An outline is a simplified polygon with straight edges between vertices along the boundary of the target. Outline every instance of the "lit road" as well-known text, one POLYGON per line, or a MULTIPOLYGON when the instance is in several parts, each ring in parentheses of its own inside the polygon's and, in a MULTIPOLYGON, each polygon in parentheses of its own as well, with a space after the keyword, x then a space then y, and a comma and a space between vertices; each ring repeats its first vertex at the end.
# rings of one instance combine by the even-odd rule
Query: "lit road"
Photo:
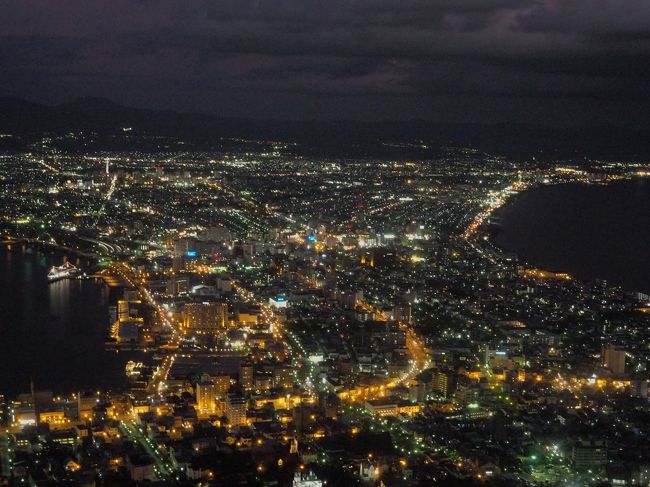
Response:
POLYGON ((165 480, 169 480, 174 476, 175 472, 169 460, 164 457, 157 447, 131 419, 124 421, 120 421, 120 429, 125 436, 131 440, 137 443, 154 462, 154 468, 159 479, 165 480))
POLYGON ((142 276, 138 276, 124 263, 113 263, 106 271, 118 276, 132 287, 138 289, 140 297, 156 310, 156 315, 162 327, 171 333, 171 337, 165 347, 168 351, 160 366, 155 372, 147 387, 147 391, 151 394, 162 394, 164 385, 174 361, 175 357, 173 350, 177 349, 181 338, 181 333, 170 321, 163 307, 156 301, 151 293, 145 286, 146 279, 142 276))
POLYGON ((298 337, 293 333, 287 330, 276 316, 272 308, 257 298, 254 294, 237 283, 233 281, 232 288, 244 301, 256 304, 260 307, 263 317, 270 325, 270 329, 276 339, 282 339, 290 352, 296 360, 301 360, 304 366, 307 367, 307 378, 305 386, 310 395, 316 393, 316 378, 314 372, 313 364, 309 361, 306 353, 298 337))
POLYGON ((12 456, 10 443, 9 438, 9 434, 2 434, 0 437, 0 474, 6 477, 10 477, 12 472, 12 456))
MULTIPOLYGON (((355 387, 346 391, 349 394, 343 394, 343 398, 358 399, 366 399, 384 396, 387 388, 392 388, 404 383, 416 376, 430 366, 429 352, 425 346, 423 338, 418 335, 411 326, 404 322, 400 322, 398 327, 406 333, 406 345, 411 357, 411 364, 408 370, 399 377, 388 381, 385 385, 374 386, 370 387, 355 387)), ((388 320, 388 315, 365 301, 357 300, 356 304, 366 311, 373 314, 377 320, 382 321, 388 320)))

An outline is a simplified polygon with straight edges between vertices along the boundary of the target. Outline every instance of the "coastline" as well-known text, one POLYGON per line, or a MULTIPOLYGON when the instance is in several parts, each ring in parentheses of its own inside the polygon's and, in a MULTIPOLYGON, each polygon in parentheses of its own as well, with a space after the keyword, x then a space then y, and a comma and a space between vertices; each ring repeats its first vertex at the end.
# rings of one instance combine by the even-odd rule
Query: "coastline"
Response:
POLYGON ((533 192, 550 188, 555 188, 566 185, 587 188, 596 186, 609 187, 617 183, 631 183, 636 180, 645 181, 649 179, 646 175, 634 174, 633 175, 604 182, 593 182, 581 180, 577 181, 566 181, 540 182, 529 186, 524 190, 511 195, 497 208, 492 211, 489 218, 484 221, 472 236, 473 242, 486 242, 489 246, 489 251, 497 258, 507 260, 514 259, 530 271, 552 274, 574 278, 585 283, 601 280, 606 282, 610 286, 619 288, 626 292, 634 294, 648 294, 650 289, 644 290, 637 287, 614 281, 611 277, 599 276, 583 277, 581 272, 568 269, 561 265, 553 265, 547 262, 536 264, 533 258, 524 256, 521 251, 510 248, 497 241, 497 237, 505 231, 501 220, 503 211, 511 210, 524 195, 528 196, 533 192))
POLYGON ((29 377, 32 376, 38 390, 46 390, 65 395, 82 391, 98 391, 96 383, 102 391, 119 390, 126 386, 123 367, 133 353, 107 350, 104 345, 108 326, 108 307, 111 302, 111 290, 103 279, 69 279, 70 283, 58 281, 45 282, 41 280, 48 268, 60 258, 75 256, 84 261, 84 267, 94 265, 94 259, 83 252, 30 239, 3 241, 0 252, 11 254, 15 264, 8 265, 6 270, 14 269, 5 276, 10 284, 0 300, 4 305, 4 314, 0 313, 5 340, 6 366, 17 362, 17 369, 5 368, 8 374, 0 392, 11 398, 28 391, 29 377), (32 348, 34 359, 30 362, 24 363, 25 350, 32 348), (39 370, 50 370, 56 369, 55 373, 40 374, 39 370), (27 341, 34 335, 39 336, 41 340, 27 341), (88 371, 103 371, 100 377, 88 371), (26 259, 26 265, 17 263, 26 259), (78 376, 80 381, 69 379, 78 376), (38 264, 39 259, 43 259, 43 264, 38 264), (7 303, 16 303, 11 308, 7 303))
POLYGON ((85 252, 77 249, 46 241, 33 238, 23 237, 15 237, 9 236, 9 239, 0 240, 0 245, 32 245, 44 247, 54 250, 80 256, 92 260, 98 260, 98 254, 85 252))

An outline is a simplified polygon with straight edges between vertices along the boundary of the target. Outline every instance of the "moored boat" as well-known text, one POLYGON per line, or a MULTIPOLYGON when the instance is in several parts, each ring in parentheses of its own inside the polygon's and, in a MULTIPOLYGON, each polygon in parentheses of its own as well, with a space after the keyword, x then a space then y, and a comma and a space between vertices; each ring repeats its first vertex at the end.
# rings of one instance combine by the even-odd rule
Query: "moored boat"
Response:
POLYGON ((48 273, 47 277, 50 282, 52 282, 71 277, 75 276, 81 272, 76 266, 68 262, 66 262, 60 266, 53 266, 48 273))

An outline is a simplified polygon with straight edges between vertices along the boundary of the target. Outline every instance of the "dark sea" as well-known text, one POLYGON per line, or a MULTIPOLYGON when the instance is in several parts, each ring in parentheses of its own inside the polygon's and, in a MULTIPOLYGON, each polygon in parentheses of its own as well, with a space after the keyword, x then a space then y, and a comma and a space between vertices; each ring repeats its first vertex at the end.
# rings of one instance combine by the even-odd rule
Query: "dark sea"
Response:
POLYGON ((602 279, 631 291, 650 293, 650 179, 636 178, 632 180, 614 182, 606 185, 566 184, 536 188, 518 195, 494 213, 501 222, 501 227, 494 236, 495 243, 505 249, 516 253, 526 262, 545 269, 568 272, 577 278, 585 280, 602 279))
POLYGON ((69 279, 51 283, 47 279, 47 273, 52 266, 61 264, 68 258, 74 265, 85 264, 75 257, 22 245, 0 246, 0 393, 12 398, 19 393, 29 391, 31 377, 37 390, 51 390, 58 393, 111 388, 124 384, 124 366, 129 359, 127 354, 106 351, 104 347, 109 323, 109 290, 101 281, 69 279))

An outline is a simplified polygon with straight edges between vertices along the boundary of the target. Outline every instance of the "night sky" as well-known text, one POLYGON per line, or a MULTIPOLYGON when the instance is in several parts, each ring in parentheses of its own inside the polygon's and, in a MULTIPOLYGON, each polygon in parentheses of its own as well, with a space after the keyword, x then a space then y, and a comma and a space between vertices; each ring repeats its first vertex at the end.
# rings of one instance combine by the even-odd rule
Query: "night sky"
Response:
POLYGON ((463 122, 537 122, 554 125, 614 123, 645 128, 650 107, 650 0, 127 0, 0 0, 0 96, 16 96, 51 104, 69 101, 81 96, 100 96, 130 106, 255 118, 296 119, 428 120, 463 122))

